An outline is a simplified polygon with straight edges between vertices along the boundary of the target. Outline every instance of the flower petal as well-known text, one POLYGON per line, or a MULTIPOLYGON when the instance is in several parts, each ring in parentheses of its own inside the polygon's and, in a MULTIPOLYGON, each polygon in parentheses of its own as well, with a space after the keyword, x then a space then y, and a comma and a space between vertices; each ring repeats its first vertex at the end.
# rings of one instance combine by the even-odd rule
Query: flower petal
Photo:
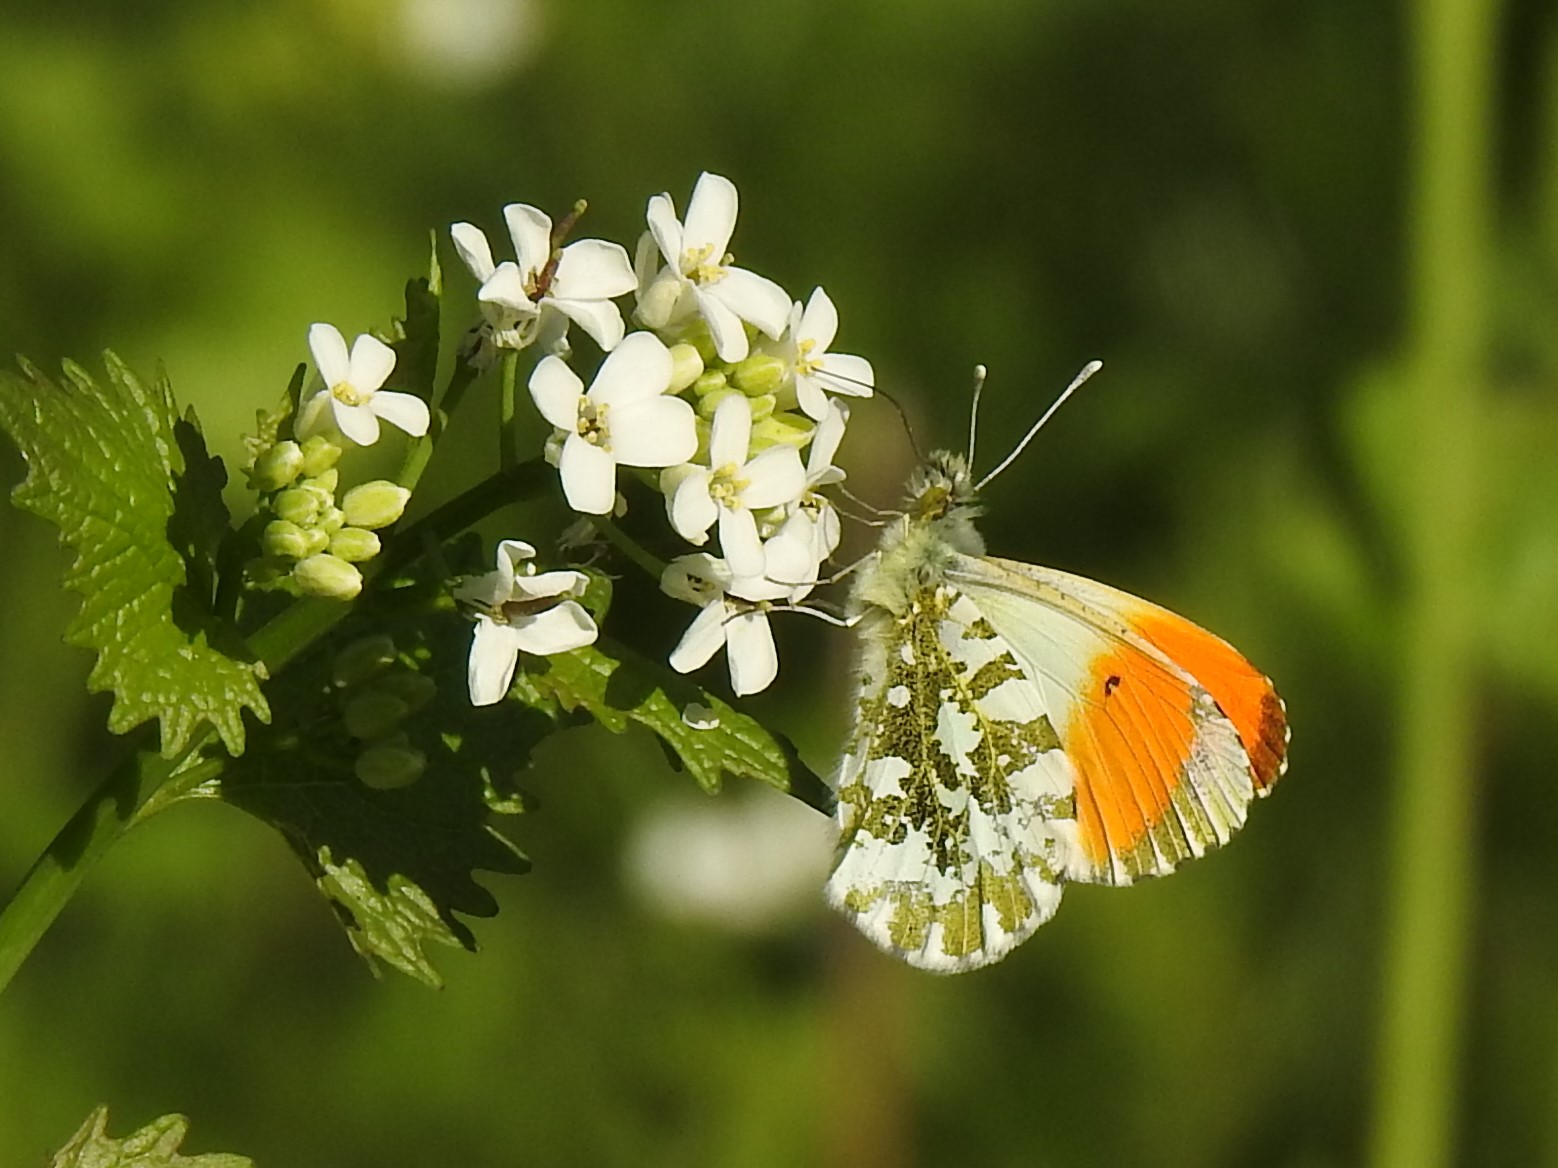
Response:
POLYGON ((525 315, 535 315, 538 308, 530 298, 524 274, 513 261, 504 261, 483 284, 478 294, 478 301, 487 304, 496 304, 525 315))
POLYGON ((501 701, 509 691, 520 651, 519 635, 512 626, 498 623, 485 616, 478 616, 468 661, 468 686, 472 705, 487 706, 501 701))
POLYGON ((659 194, 649 198, 646 217, 649 228, 665 260, 679 273, 681 259, 683 234, 682 225, 676 216, 674 204, 668 194, 659 194))
POLYGON ((725 629, 726 605, 721 598, 704 606, 688 627, 677 646, 669 656, 668 663, 678 673, 688 673, 705 665, 725 643, 725 629))
POLYGON ((735 185, 725 177, 704 171, 700 176, 694 188, 688 207, 683 230, 683 246, 688 249, 698 249, 708 246, 710 250, 709 259, 718 264, 725 254, 737 220, 738 200, 735 185))
POLYGON ((731 579, 728 568, 724 561, 702 552, 678 556, 667 564, 661 575, 660 588, 667 595, 675 599, 702 606, 719 597, 731 579))
POLYGON ((521 274, 527 278, 540 271, 550 259, 552 222, 547 214, 532 206, 517 203, 504 206, 503 214, 514 247, 521 274))
POLYGON ((558 356, 546 356, 536 365, 527 384, 533 400, 542 416, 555 427, 575 433, 579 420, 580 399, 585 395, 583 383, 568 365, 558 356))
POLYGON ((354 389, 363 394, 375 392, 382 386, 393 370, 396 362, 396 355, 390 347, 371 335, 365 333, 358 336, 353 344, 349 359, 350 381, 354 389))
POLYGON ((348 439, 361 446, 371 446, 378 440, 380 429, 378 418, 368 406, 352 406, 344 403, 331 396, 332 411, 336 426, 348 439))
POLYGON ((797 374, 794 387, 798 405, 804 414, 813 419, 819 421, 826 416, 830 401, 822 384, 814 375, 797 374))
POLYGON ((294 427, 295 438, 303 439, 328 428, 327 416, 334 399, 332 394, 327 389, 316 392, 303 403, 294 427))
POLYGON ((563 249, 550 290, 552 297, 571 299, 609 299, 632 291, 639 285, 625 248, 613 242, 598 240, 580 240, 563 249))
POLYGON ((335 326, 325 323, 314 323, 309 330, 308 343, 316 365, 327 388, 348 381, 351 375, 350 360, 344 337, 335 326))
POLYGON ((762 543, 758 535, 755 518, 748 509, 720 507, 718 517, 719 538, 721 550, 735 577, 759 576, 763 572, 765 563, 762 543))
POLYGON ((832 466, 833 460, 846 429, 849 411, 843 404, 831 402, 825 416, 820 419, 813 435, 807 458, 807 480, 816 484, 832 466))
POLYGON ((598 635, 597 627, 585 609, 575 601, 569 600, 543 611, 515 626, 518 631, 520 648, 527 652, 543 656, 575 650, 594 643, 598 635))
POLYGON ((709 447, 711 467, 717 468, 732 464, 739 467, 747 462, 752 422, 750 401, 742 394, 732 394, 719 402, 712 421, 709 447))
POLYGON ((480 282, 485 282, 493 273, 495 266, 488 242, 483 232, 472 224, 465 222, 452 224, 450 230, 451 238, 460 257, 475 278, 480 282))
POLYGON ((724 362, 733 363, 743 360, 749 353, 749 342, 740 317, 720 300, 701 287, 695 287, 695 295, 698 309, 707 324, 719 358, 724 362))
POLYGON ((790 503, 798 500, 806 488, 805 473, 799 454, 793 446, 773 446, 761 452, 745 466, 744 475, 749 484, 741 494, 742 502, 747 508, 760 509, 790 503))
POLYGON ((534 600, 565 596, 574 597, 581 595, 588 584, 588 578, 581 572, 570 570, 555 570, 528 576, 517 576, 514 581, 514 593, 525 599, 534 600))
POLYGON ((718 300, 743 320, 754 325, 771 338, 779 338, 789 318, 792 301, 782 287, 767 278, 741 268, 728 267, 719 280, 705 286, 704 291, 718 300))
POLYGON ((371 398, 368 408, 376 415, 413 437, 421 437, 427 433, 430 423, 430 414, 428 406, 421 398, 411 394, 391 391, 380 391, 371 398))
POLYGON ((581 326, 604 352, 611 352, 624 337, 625 327, 620 311, 616 305, 608 300, 579 300, 550 297, 544 302, 581 326))
POLYGON ((695 455, 698 444, 695 413, 687 402, 679 398, 659 396, 647 400, 633 401, 614 407, 609 430, 609 443, 612 454, 620 464, 638 467, 664 467, 685 463, 695 455))
POLYGON ((511 593, 512 576, 506 577, 501 570, 466 578, 454 589, 453 596, 459 602, 486 609, 494 609, 509 601, 511 593))
POLYGON ((873 368, 866 358, 852 355, 828 353, 822 360, 820 366, 813 375, 834 392, 857 397, 872 397, 875 376, 873 368))
POLYGON ((777 652, 767 615, 763 613, 743 613, 730 621, 726 628, 727 656, 733 690, 740 697, 765 690, 775 679, 778 669, 777 652))
POLYGON ((662 394, 669 387, 673 363, 669 350, 652 332, 638 331, 628 336, 615 346, 603 362, 589 390, 589 396, 594 402, 613 406, 662 394))
POLYGON ((680 483, 672 496, 669 511, 673 528, 685 539, 695 543, 704 543, 708 530, 718 520, 720 508, 709 492, 710 476, 707 470, 700 468, 680 483))
POLYGON ((815 353, 826 352, 836 335, 838 320, 836 308, 821 286, 815 288, 807 304, 796 332, 796 341, 813 340, 815 353))
POLYGON ((563 445, 559 461, 559 467, 566 499, 573 509, 582 513, 604 515, 611 513, 616 497, 616 462, 610 453, 574 432, 569 434, 563 445))

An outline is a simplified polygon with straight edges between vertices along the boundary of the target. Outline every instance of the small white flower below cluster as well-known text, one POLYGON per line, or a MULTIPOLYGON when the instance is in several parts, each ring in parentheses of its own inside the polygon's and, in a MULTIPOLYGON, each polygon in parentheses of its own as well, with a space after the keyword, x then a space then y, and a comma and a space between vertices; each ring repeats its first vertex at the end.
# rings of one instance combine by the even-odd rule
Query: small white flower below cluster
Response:
POLYGON ((535 548, 521 541, 507 540, 499 543, 495 571, 468 580, 455 590, 455 598, 475 608, 476 622, 468 664, 468 685, 473 705, 487 706, 502 700, 509 691, 521 651, 543 656, 575 650, 594 643, 598 634, 595 622, 575 598, 582 595, 589 579, 581 572, 564 570, 535 574, 525 562, 535 556, 535 548))
POLYGON ((351 441, 361 446, 371 446, 379 439, 381 418, 415 438, 426 434, 431 418, 426 402, 412 394, 381 390, 395 366, 395 352, 370 334, 358 335, 349 353, 343 336, 333 325, 318 322, 309 329, 309 346, 325 387, 304 404, 296 430, 301 438, 318 431, 324 423, 324 409, 328 406, 334 426, 351 441))

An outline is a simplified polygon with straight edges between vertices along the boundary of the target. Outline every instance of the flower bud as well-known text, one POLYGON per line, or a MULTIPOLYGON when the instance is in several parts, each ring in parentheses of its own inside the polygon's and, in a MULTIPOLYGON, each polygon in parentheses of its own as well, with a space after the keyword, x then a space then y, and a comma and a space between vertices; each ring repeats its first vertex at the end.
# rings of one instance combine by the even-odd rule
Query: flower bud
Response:
POLYGON ((291 485, 303 468, 305 460, 302 451, 297 443, 289 440, 275 444, 257 458, 249 477, 251 487, 260 491, 272 491, 291 485))
POLYGON ((310 552, 305 532, 295 524, 286 520, 279 519, 271 522, 265 527, 261 537, 261 547, 267 555, 295 560, 305 558, 310 552))
POLYGON ((764 353, 753 353, 732 367, 730 380, 743 392, 753 396, 770 393, 778 389, 785 379, 787 372, 786 362, 776 356, 764 353))
POLYGON ((408 713, 417 711, 432 701, 437 696, 437 685, 431 678, 408 669, 397 669, 384 674, 375 681, 374 688, 383 690, 397 697, 406 704, 408 713))
POLYGON ((681 283, 671 271, 664 271, 652 280, 648 286, 639 292, 635 316, 650 329, 663 328, 669 320, 681 293, 681 283))
POLYGON ((273 505, 273 510, 279 518, 301 527, 311 526, 315 521, 321 508, 320 496, 316 491, 301 487, 295 487, 284 490, 276 496, 273 505))
POLYGON ((355 774, 363 784, 374 789, 387 790, 405 787, 419 779, 426 769, 426 756, 398 739, 370 746, 359 755, 354 765, 355 774))
POLYGON ((343 706, 343 722, 349 735, 360 740, 378 739, 395 730, 409 712, 409 706, 397 696, 374 687, 353 693, 343 706))
POLYGON ((772 392, 750 397, 749 402, 754 423, 772 415, 776 407, 776 397, 772 392))
POLYGON ((345 525, 344 511, 332 504, 323 508, 315 523, 317 528, 328 535, 332 535, 345 525))
POLYGON ((332 501, 339 484, 339 471, 332 467, 325 470, 318 475, 304 479, 300 486, 322 492, 332 501))
POLYGON ((317 434, 308 438, 302 443, 301 450, 303 460, 301 469, 303 474, 312 477, 318 477, 333 467, 343 453, 341 447, 322 434, 317 434))
POLYGON ((754 455, 763 449, 778 445, 787 445, 799 447, 805 443, 815 430, 814 425, 806 418, 790 413, 780 413, 755 421, 751 433, 749 449, 754 455))
POLYGON ((329 542, 330 553, 350 563, 360 563, 370 560, 379 554, 381 547, 379 538, 371 531, 355 527, 343 527, 330 537, 329 542))
POLYGON ((400 519, 411 494, 409 490, 386 480, 376 480, 356 486, 346 493, 341 503, 347 525, 373 530, 392 525, 400 519))
POLYGON ((669 393, 678 393, 694 383, 704 371, 704 362, 697 349, 692 345, 682 342, 669 347, 673 363, 669 393))
POLYGON ((293 568, 292 577, 303 594, 339 600, 351 600, 360 593, 363 581, 358 569, 346 561, 327 553, 320 553, 302 560, 293 568))
POLYGON ((706 370, 692 381, 692 387, 695 394, 702 396, 716 391, 723 390, 727 387, 728 381, 724 372, 719 370, 706 370))
POLYGON ((699 416, 712 420, 717 408, 722 401, 733 396, 741 396, 740 391, 732 387, 725 386, 700 396, 694 404, 695 411, 699 416))
POLYGON ((303 529, 305 545, 304 557, 321 553, 328 549, 330 537, 328 532, 316 526, 303 529))
POLYGON ((385 634, 376 634, 355 640, 339 652, 333 662, 332 671, 334 684, 342 688, 363 683, 381 672, 397 660, 396 645, 391 637, 385 634))

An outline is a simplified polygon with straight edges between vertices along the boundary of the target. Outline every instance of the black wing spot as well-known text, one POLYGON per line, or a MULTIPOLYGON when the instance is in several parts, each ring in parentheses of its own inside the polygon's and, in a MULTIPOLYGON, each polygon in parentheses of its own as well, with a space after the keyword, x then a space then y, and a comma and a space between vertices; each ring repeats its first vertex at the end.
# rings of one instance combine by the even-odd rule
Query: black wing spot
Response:
POLYGON ((1104 695, 1106 698, 1111 696, 1121 683, 1122 679, 1119 675, 1110 675, 1106 680, 1104 686, 1104 695))

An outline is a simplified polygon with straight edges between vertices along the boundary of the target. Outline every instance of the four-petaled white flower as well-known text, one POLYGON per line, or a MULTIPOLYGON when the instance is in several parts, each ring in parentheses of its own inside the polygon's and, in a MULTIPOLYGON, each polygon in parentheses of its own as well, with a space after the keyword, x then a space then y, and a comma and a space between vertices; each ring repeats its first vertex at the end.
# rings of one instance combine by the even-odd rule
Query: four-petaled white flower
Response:
POLYGON ((863 357, 828 352, 837 330, 838 320, 836 308, 822 288, 817 287, 804 307, 797 301, 793 306, 786 338, 788 345, 787 359, 793 372, 796 397, 801 410, 819 423, 826 416, 829 403, 828 392, 857 397, 871 397, 874 385, 874 371, 869 361, 863 357))
POLYGON ((557 356, 547 356, 535 368, 529 382, 530 393, 544 418, 564 434, 558 461, 565 495, 571 508, 586 514, 609 515, 616 499, 616 466, 664 467, 686 462, 697 450, 695 414, 687 401, 665 395, 672 377, 672 358, 666 346, 650 332, 636 332, 626 337, 603 361, 587 394, 579 377, 557 356))
POLYGON ((553 349, 565 345, 568 321, 578 323, 603 350, 610 351, 623 339, 624 326, 619 309, 610 299, 633 290, 637 282, 626 251, 619 244, 598 240, 581 240, 568 245, 554 255, 551 218, 537 208, 523 204, 509 204, 503 212, 518 260, 495 264, 485 233, 468 222, 455 223, 451 228, 452 240, 463 261, 481 285, 477 298, 498 347, 522 348, 538 341, 553 349))
POLYGON ((468 665, 468 685, 473 706, 492 705, 507 696, 521 651, 543 656, 569 651, 593 644, 598 630, 588 612, 574 598, 582 594, 588 582, 584 573, 566 570, 534 574, 532 566, 523 563, 535 555, 535 548, 521 541, 509 540, 499 543, 494 572, 465 581, 455 592, 455 597, 478 609, 468 665))
POLYGON ((322 423, 324 407, 329 406, 336 427, 356 445, 371 446, 379 438, 381 418, 416 438, 426 434, 431 420, 427 404, 416 395, 380 389, 395 366, 395 354, 389 347, 368 334, 358 335, 349 353, 344 338, 333 325, 318 322, 310 328, 308 341, 313 357, 326 387, 304 405, 296 428, 301 435, 314 431, 322 423))
POLYGON ((679 302, 689 294, 707 325, 720 360, 733 363, 746 358, 750 347, 742 321, 749 322, 771 338, 779 338, 792 307, 788 294, 772 280, 730 265, 727 249, 738 214, 737 188, 725 177, 706 172, 701 174, 689 203, 685 221, 678 220, 669 194, 654 195, 649 201, 647 219, 652 234, 667 265, 658 278, 676 286, 679 296, 670 297, 653 288, 640 297, 640 317, 648 327, 660 328, 669 322, 679 302))
POLYGON ((784 597, 788 589, 760 577, 736 578, 727 562, 703 552, 673 559, 662 574, 661 587, 669 596, 700 606, 700 610, 669 657, 669 665, 678 672, 687 673, 704 666, 720 649, 725 647, 733 691, 741 696, 760 692, 771 684, 778 672, 777 651, 769 623, 767 601, 784 597))
POLYGON ((748 461, 752 419, 750 401, 742 394, 732 394, 720 402, 715 411, 709 444, 710 467, 696 467, 676 485, 668 506, 672 525, 683 538, 695 543, 704 543, 709 528, 718 522, 720 548, 737 578, 763 574, 764 552, 753 511, 790 504, 799 498, 805 488, 805 471, 797 451, 789 445, 772 446, 748 461))

